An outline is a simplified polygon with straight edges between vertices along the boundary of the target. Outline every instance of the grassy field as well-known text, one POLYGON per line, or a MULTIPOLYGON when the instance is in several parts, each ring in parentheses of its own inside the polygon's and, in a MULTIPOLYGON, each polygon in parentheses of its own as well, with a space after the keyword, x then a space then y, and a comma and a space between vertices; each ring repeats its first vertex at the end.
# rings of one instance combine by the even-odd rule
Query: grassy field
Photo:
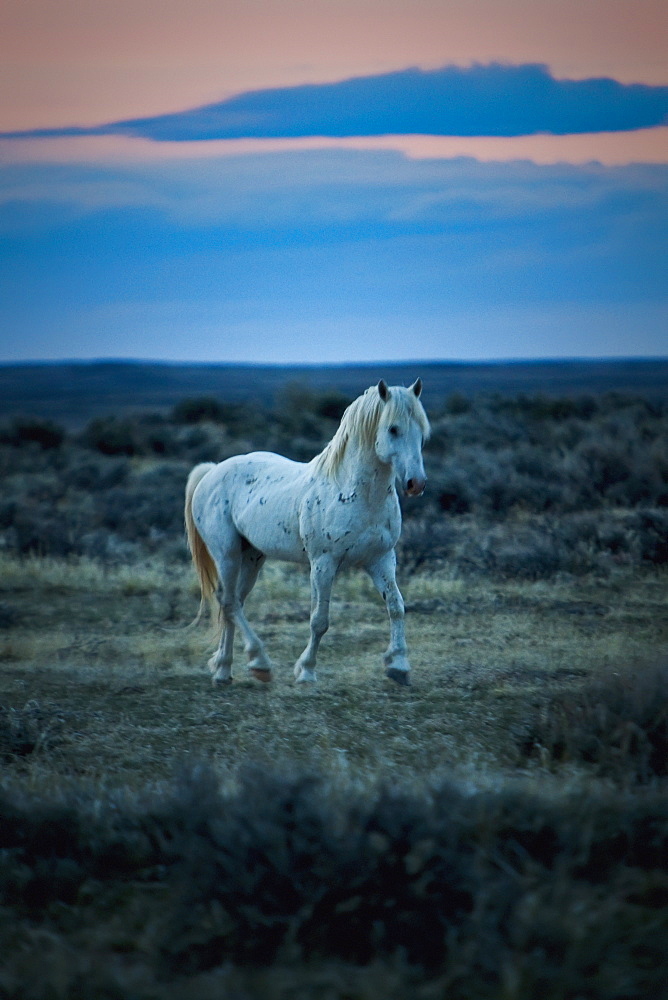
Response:
POLYGON ((295 568, 267 567, 248 606, 277 666, 272 684, 247 679, 239 649, 234 684, 214 690, 204 667, 212 636, 206 627, 183 629, 198 607, 192 572, 159 561, 112 567, 92 561, 2 557, 0 671, 4 903, 0 910, 0 991, 14 998, 91 997, 375 998, 434 997, 544 998, 664 996, 668 843, 666 790, 668 613, 665 574, 654 571, 527 583, 453 579, 444 573, 414 574, 404 582, 415 682, 406 690, 384 678, 380 655, 388 637, 384 611, 365 579, 353 574, 340 580, 315 686, 295 685, 290 667, 306 641, 307 578, 295 568))
POLYGON ((4 705, 19 713, 30 705, 42 745, 27 755, 12 757, 12 769, 30 783, 51 782, 53 774, 83 776, 108 786, 137 787, 167 779, 185 759, 210 759, 223 776, 232 777, 249 755, 263 762, 304 762, 355 780, 400 778, 408 782, 447 776, 486 782, 517 774, 518 763, 534 775, 535 763, 517 759, 526 722, 547 699, 620 672, 640 671, 668 649, 668 597, 663 576, 655 573, 597 581, 489 584, 430 574, 412 576, 404 586, 415 681, 409 692, 398 689, 384 678, 381 655, 388 641, 387 618, 374 590, 360 573, 342 578, 336 586, 331 629, 323 644, 317 688, 294 685, 291 667, 307 641, 309 597, 307 575, 294 567, 267 566, 247 607, 276 665, 274 683, 264 686, 246 676, 243 649, 237 646, 234 686, 213 689, 205 665, 212 644, 210 627, 183 629, 198 607, 192 571, 154 563, 104 569, 93 561, 17 560, 5 556, 1 569, 5 626, 0 647, 0 670, 4 705))
POLYGON ((214 642, 210 622, 190 627, 200 601, 182 535, 183 486, 192 464, 260 446, 307 459, 330 438, 345 400, 340 393, 317 394, 292 386, 271 415, 218 399, 184 400, 171 414, 98 419, 76 434, 41 419, 17 418, 0 428, 0 997, 12 1000, 192 1000, 473 1000, 665 1000, 668 977, 668 411, 665 402, 610 394, 574 398, 450 396, 432 415, 427 495, 407 508, 399 554, 414 684, 400 688, 383 675, 388 625, 380 599, 362 574, 344 575, 335 586, 330 629, 320 649, 317 686, 294 684, 292 666, 307 641, 309 600, 306 573, 280 564, 266 566, 246 608, 277 669, 269 685, 248 678, 239 645, 233 685, 213 689, 206 666, 214 642))

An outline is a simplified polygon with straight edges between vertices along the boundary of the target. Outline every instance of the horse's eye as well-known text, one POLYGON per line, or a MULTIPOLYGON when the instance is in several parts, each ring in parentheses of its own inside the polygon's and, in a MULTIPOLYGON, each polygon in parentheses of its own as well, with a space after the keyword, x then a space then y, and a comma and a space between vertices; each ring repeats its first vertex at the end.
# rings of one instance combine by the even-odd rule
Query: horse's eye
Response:
POLYGON ((392 425, 389 429, 389 434, 393 437, 398 437, 399 435, 399 429, 396 425, 392 425))

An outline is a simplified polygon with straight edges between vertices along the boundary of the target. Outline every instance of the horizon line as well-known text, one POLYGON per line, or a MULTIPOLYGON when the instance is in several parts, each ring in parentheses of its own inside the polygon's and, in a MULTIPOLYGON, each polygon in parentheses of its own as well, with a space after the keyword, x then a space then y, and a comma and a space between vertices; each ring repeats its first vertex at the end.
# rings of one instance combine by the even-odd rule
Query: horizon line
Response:
POLYGON ((197 367, 293 369, 319 369, 381 366, 468 366, 540 364, 582 364, 611 363, 618 364, 660 362, 668 364, 668 353, 660 355, 612 355, 590 356, 576 355, 559 357, 544 356, 513 358, 461 359, 441 359, 435 358, 360 360, 333 362, 198 361, 121 357, 73 358, 51 359, 0 360, 0 368, 43 366, 130 365, 134 366, 197 367))

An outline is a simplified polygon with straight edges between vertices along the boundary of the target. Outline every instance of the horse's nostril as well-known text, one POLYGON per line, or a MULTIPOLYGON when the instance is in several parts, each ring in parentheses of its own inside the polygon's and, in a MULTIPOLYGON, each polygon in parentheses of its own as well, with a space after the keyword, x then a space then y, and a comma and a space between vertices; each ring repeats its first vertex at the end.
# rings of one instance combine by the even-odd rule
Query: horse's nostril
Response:
POLYGON ((426 483, 424 479, 413 477, 406 481, 405 491, 408 496, 420 496, 424 491, 426 483))

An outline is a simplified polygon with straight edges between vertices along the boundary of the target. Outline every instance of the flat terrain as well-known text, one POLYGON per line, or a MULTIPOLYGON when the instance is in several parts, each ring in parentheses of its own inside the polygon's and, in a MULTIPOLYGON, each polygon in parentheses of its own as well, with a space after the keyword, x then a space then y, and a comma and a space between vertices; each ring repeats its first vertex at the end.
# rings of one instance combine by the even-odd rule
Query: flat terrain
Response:
POLYGON ((204 666, 209 650, 206 627, 183 629, 198 605, 191 570, 157 561, 114 567, 87 560, 4 557, 0 560, 1 830, 0 992, 12 1000, 117 997, 157 1000, 377 1000, 419 999, 562 1000, 576 995, 601 1000, 660 997, 666 974, 668 829, 666 778, 668 603, 664 572, 653 570, 529 583, 452 579, 442 573, 415 574, 404 583, 415 684, 405 689, 384 678, 380 654, 388 639, 384 610, 368 584, 356 575, 340 579, 315 685, 295 685, 291 668, 306 639, 307 587, 304 573, 268 566, 247 606, 277 666, 272 684, 247 679, 239 648, 234 684, 213 689, 204 666))
POLYGON ((0 416, 25 413, 51 419, 76 429, 95 416, 128 411, 167 411, 183 398, 212 395, 234 404, 245 400, 270 409, 287 383, 298 383, 314 391, 337 390, 351 399, 383 377, 391 384, 411 384, 419 374, 425 382, 424 400, 427 408, 440 406, 445 398, 456 391, 471 396, 478 394, 547 394, 551 396, 619 392, 637 394, 652 399, 665 399, 668 382, 668 359, 625 359, 474 363, 424 362, 326 366, 298 366, 175 364, 118 361, 0 365, 0 416))
POLYGON ((466 397, 442 382, 426 456, 430 488, 419 503, 407 504, 398 554, 413 675, 412 687, 400 688, 385 677, 382 660, 389 629, 382 603, 363 574, 344 575, 335 586, 330 629, 320 648, 317 685, 295 685, 291 669, 307 640, 309 605, 306 572, 277 564, 266 566, 246 607, 276 666, 270 685, 248 678, 239 642, 233 684, 213 689, 205 664, 215 643, 208 620, 190 628, 200 600, 183 538, 183 486, 193 464, 261 447, 308 460, 330 440, 345 402, 343 385, 320 394, 288 384, 272 410, 225 399, 182 399, 172 413, 127 415, 126 403, 168 407, 185 387, 147 391, 146 368, 87 368, 98 388, 63 385, 56 397, 70 428, 113 402, 117 415, 91 422, 82 433, 16 415, 1 428, 0 613, 0 996, 9 1000, 378 1000, 626 1000, 665 999, 668 979, 668 413, 663 395, 619 396, 603 370, 594 395, 551 397, 548 366, 515 370, 539 395, 466 397))
POLYGON ((247 606, 276 666, 274 682, 265 686, 246 677, 243 648, 237 643, 234 684, 213 689, 205 665, 212 644, 209 624, 183 630, 198 608, 192 572, 159 564, 103 569, 92 561, 16 560, 5 557, 2 568, 2 608, 5 624, 0 642, 0 688, 4 705, 18 711, 31 704, 44 729, 42 746, 29 755, 12 757, 5 773, 36 783, 58 775, 76 775, 109 785, 137 786, 166 779, 187 760, 210 759, 224 777, 249 757, 268 762, 297 761, 355 779, 383 778, 411 782, 446 775, 484 783, 520 773, 537 774, 537 760, 522 760, 518 752, 527 723, 540 706, 557 695, 615 675, 641 671, 668 651, 668 596, 663 575, 653 572, 598 581, 519 583, 466 582, 435 575, 413 575, 404 586, 414 682, 405 690, 385 679, 380 656, 389 639, 385 612, 370 584, 358 574, 342 578, 335 589, 331 628, 322 645, 316 686, 293 684, 292 665, 307 641, 308 589, 306 574, 290 567, 267 566, 247 606))

